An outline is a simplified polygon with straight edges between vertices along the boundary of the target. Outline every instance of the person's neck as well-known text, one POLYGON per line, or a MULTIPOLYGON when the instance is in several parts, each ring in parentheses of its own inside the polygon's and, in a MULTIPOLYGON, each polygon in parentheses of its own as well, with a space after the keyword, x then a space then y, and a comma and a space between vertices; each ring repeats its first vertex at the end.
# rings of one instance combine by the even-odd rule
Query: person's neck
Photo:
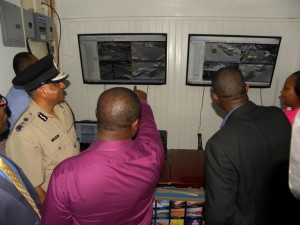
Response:
POLYGON ((236 108, 241 106, 249 102, 249 99, 245 97, 245 98, 238 99, 234 100, 230 100, 232 101, 226 103, 225 105, 224 103, 224 111, 225 109, 226 113, 229 113, 236 108))
POLYGON ((57 116, 54 110, 55 105, 52 105, 54 104, 48 102, 43 99, 39 98, 33 98, 33 100, 42 110, 48 114, 53 116, 56 117, 57 117, 57 116))
POLYGON ((132 138, 131 136, 131 132, 129 130, 125 129, 121 131, 117 131, 105 130, 102 129, 98 130, 98 140, 101 141, 118 141, 127 140, 132 138))

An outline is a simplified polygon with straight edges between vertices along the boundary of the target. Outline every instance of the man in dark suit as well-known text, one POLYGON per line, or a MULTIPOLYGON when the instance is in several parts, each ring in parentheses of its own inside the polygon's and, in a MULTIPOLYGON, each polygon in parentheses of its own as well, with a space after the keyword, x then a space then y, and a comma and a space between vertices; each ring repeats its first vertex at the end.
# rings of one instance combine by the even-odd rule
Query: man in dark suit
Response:
POLYGON ((281 109, 273 106, 269 107, 258 106, 249 100, 247 93, 249 87, 244 81, 243 75, 239 70, 232 68, 222 68, 212 78, 212 96, 214 101, 227 113, 220 130, 209 139, 206 145, 205 174, 206 196, 206 219, 207 225, 260 225, 293 224, 291 219, 296 217, 296 212, 300 210, 288 189, 288 171, 289 149, 291 133, 291 126, 281 109))
MULTIPOLYGON (((0 224, 7 225, 40 225, 40 218, 39 209, 41 205, 37 194, 34 188, 20 168, 4 155, 0 153, 0 224)), ((6 121, 7 117, 6 112, 7 100, 0 94, 0 133, 4 132, 7 129, 6 125, 6 121)))

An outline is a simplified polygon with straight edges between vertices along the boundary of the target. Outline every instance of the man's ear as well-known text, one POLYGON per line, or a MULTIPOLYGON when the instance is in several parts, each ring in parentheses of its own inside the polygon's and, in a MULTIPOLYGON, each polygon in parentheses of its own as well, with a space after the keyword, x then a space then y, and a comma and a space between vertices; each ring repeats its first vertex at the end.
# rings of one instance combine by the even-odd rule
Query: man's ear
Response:
POLYGON ((139 128, 140 121, 141 120, 137 119, 131 124, 131 137, 134 137, 136 134, 139 128))
POLYGON ((36 93, 41 96, 45 97, 46 92, 45 91, 43 87, 44 86, 41 86, 36 89, 36 93))
POLYGON ((214 92, 212 92, 212 96, 214 101, 219 102, 219 98, 217 94, 214 92))
POLYGON ((245 85, 246 91, 247 94, 249 89, 249 84, 248 83, 245 84, 246 86, 245 85))

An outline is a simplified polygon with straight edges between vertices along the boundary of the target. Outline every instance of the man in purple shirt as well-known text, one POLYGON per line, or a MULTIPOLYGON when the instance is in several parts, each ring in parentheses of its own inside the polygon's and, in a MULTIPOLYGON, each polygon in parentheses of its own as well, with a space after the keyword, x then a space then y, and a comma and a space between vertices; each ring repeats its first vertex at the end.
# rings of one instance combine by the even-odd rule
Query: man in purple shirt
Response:
POLYGON ((140 90, 117 87, 104 91, 98 99, 96 114, 98 126, 98 141, 94 143, 86 150, 77 156, 67 159, 57 166, 51 177, 46 199, 42 211, 42 225, 80 225, 100 224, 107 225, 111 224, 126 225, 151 225, 152 213, 152 205, 154 197, 155 188, 160 176, 164 155, 163 145, 157 129, 152 111, 146 100, 147 95, 140 90))

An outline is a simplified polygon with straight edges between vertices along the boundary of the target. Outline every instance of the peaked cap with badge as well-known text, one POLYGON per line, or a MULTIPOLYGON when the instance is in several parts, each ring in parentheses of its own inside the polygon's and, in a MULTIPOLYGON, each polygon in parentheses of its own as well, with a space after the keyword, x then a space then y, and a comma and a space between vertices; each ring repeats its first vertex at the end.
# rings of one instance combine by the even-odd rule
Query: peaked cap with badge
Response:
POLYGON ((26 91, 31 91, 45 84, 50 83, 57 83, 62 81, 66 79, 69 75, 63 72, 60 72, 55 64, 53 60, 53 55, 49 54, 36 62, 17 75, 12 81, 13 84, 19 86, 23 87, 26 91))

